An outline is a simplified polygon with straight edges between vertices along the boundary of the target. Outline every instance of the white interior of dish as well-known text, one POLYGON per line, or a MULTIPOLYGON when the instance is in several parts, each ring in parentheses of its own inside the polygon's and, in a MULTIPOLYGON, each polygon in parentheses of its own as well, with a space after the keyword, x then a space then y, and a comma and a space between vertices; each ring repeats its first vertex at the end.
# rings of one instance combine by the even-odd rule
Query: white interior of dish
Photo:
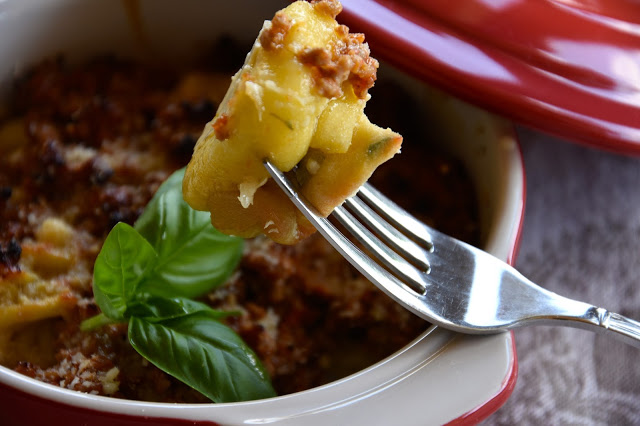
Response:
POLYGON ((511 124, 479 108, 474 107, 410 77, 383 63, 379 72, 397 81, 418 100, 425 123, 436 128, 439 140, 433 142, 463 162, 475 185, 478 199, 482 242, 483 248, 500 258, 508 258, 508 247, 504 247, 504 235, 516 235, 518 223, 508 214, 520 214, 523 201, 523 188, 514 188, 515 181, 523 184, 523 173, 518 143, 513 134, 513 129, 511 124))
MULTIPOLYGON (((511 336, 507 334, 482 338, 458 336, 442 329, 432 328, 407 347, 373 367, 329 385, 292 395, 257 402, 196 406, 142 403, 91 396, 46 385, 0 367, 0 382, 45 398, 97 410, 139 415, 213 420, 224 423, 265 422, 298 423, 303 417, 306 424, 336 423, 336 419, 374 419, 379 423, 387 419, 392 423, 399 413, 419 424, 420 414, 428 410, 434 423, 447 422, 485 403, 500 390, 513 367, 514 357, 511 336), (467 386, 467 380, 472 380, 482 386, 467 386)), ((73 62, 106 52, 153 60, 170 58, 174 61, 188 61, 206 41, 216 40, 218 34, 233 34, 245 41, 253 40, 263 21, 288 2, 279 0, 267 1, 237 0, 233 2, 148 0, 138 2, 105 0, 0 0, 0 96, 6 96, 14 77, 41 59, 62 53, 73 62), (138 5, 141 11, 143 36, 133 26, 125 5, 138 5)), ((519 149, 510 124, 384 67, 381 72, 393 75, 410 88, 423 103, 429 124, 440 127, 443 144, 466 164, 478 190, 482 227, 487 250, 505 260, 512 250, 521 220, 524 177, 519 149)))

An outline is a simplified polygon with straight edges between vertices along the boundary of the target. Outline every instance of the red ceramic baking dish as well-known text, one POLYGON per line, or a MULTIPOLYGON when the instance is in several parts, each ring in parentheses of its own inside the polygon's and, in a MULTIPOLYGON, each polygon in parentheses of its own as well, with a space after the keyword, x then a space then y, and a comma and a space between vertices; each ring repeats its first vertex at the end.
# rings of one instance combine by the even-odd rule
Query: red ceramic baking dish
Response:
POLYGON ((474 0, 453 4, 444 0, 346 0, 344 20, 370 34, 369 39, 378 46, 379 55, 391 59, 405 70, 426 79, 453 94, 535 128, 572 140, 613 151, 631 154, 640 153, 640 57, 637 52, 640 41, 640 13, 635 0, 605 1, 544 0, 532 2, 525 0, 491 1, 474 0))
MULTIPOLYGON (((3 424, 113 425, 118 424, 308 424, 470 424, 487 417, 507 399, 515 383, 517 372, 515 346, 511 332, 489 336, 464 336, 436 327, 430 327, 409 344, 385 359, 359 372, 316 388, 273 398, 248 402, 213 404, 155 403, 104 397, 70 390, 37 381, 5 367, 0 367, 0 402, 3 424)), ((250 43, 266 20, 287 2, 240 0, 233 2, 150 0, 116 2, 108 0, 4 0, 0 5, 0 96, 7 100, 16 77, 42 60, 62 53, 70 63, 79 63, 104 52, 141 61, 160 59, 168 64, 187 64, 200 53, 204 43, 229 35, 241 42, 250 43)), ((437 145, 464 164, 477 192, 482 246, 497 257, 513 263, 522 222, 525 194, 525 180, 521 154, 512 125, 507 121, 432 87, 385 62, 380 66, 379 77, 393 82, 412 94, 421 123, 433 130, 437 145)), ((390 46, 381 42, 388 30, 365 21, 356 8, 370 6, 367 2, 345 1, 345 17, 354 31, 365 30, 374 56, 390 46)))

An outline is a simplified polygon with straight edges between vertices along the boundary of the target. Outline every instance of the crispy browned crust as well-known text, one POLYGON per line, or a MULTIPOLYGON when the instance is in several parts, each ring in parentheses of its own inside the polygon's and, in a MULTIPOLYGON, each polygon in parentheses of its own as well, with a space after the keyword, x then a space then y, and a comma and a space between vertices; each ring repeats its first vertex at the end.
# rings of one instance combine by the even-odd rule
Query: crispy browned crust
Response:
POLYGON ((310 3, 313 4, 316 9, 317 10, 330 16, 335 19, 340 12, 341 14, 342 8, 341 3, 337 0, 311 0, 310 3))
POLYGON ((359 33, 351 34, 346 26, 341 25, 336 28, 339 40, 329 48, 317 48, 304 50, 299 56, 299 60, 304 64, 310 67, 316 88, 321 95, 330 98, 340 97, 343 93, 342 84, 347 81, 351 84, 357 97, 361 99, 366 98, 368 90, 374 85, 379 64, 377 60, 371 57, 369 48, 365 41, 364 35, 359 33))
MULTIPOLYGON (((19 161, 9 161, 9 156, 0 155, 0 239, 5 267, 15 267, 20 245, 27 251, 25 240, 33 239, 37 223, 29 222, 29 217, 61 216, 75 229, 93 236, 79 252, 84 262, 93 265, 98 247, 117 219, 133 223, 162 180, 188 160, 196 137, 212 114, 210 98, 198 102, 174 97, 173 90, 177 77, 169 73, 112 61, 102 61, 72 70, 57 63, 40 64, 16 89, 15 113, 24 119, 29 143, 19 161), (127 157, 142 160, 105 167, 96 158, 80 165, 69 162, 67 152, 78 144, 96 149, 101 154, 117 148, 127 157)), ((243 311, 226 319, 262 359, 280 394, 302 390, 353 372, 387 356, 414 338, 427 325, 383 294, 361 276, 318 235, 296 246, 281 246, 262 238, 250 242, 238 270, 229 283, 202 299, 213 307, 243 311)), ((37 324, 39 342, 47 337, 54 342, 44 350, 51 363, 39 363, 25 358, 8 367, 53 385, 100 394, 108 393, 101 378, 117 366, 119 389, 113 396, 140 400, 182 402, 206 402, 206 398, 146 362, 128 345, 126 325, 114 325, 89 333, 78 330, 81 320, 97 314, 88 279, 68 295, 74 304, 66 317, 37 324)), ((406 153, 410 164, 395 161, 384 164, 375 187, 401 196, 405 209, 426 209, 422 220, 466 240, 477 222, 469 218, 473 196, 469 183, 446 158, 434 163, 434 155, 406 153), (427 196, 416 198, 418 190, 427 196), (462 228, 467 234, 455 233, 462 228)), ((408 116, 398 105, 410 105, 400 88, 379 86, 382 109, 375 118, 385 117, 392 127, 402 128, 408 116)), ((414 133, 413 141, 428 140, 414 133)))
POLYGON ((282 47, 283 47, 284 38, 291 27, 292 23, 285 13, 279 10, 275 15, 271 22, 271 25, 260 33, 259 40, 261 45, 265 51, 274 51, 282 47))
MULTIPOLYGON (((14 152, 3 152, 0 145, 0 287, 20 277, 19 264, 28 255, 36 257, 39 250, 46 251, 50 248, 36 240, 37 231, 44 218, 57 217, 68 223, 79 237, 74 260, 76 271, 52 277, 65 310, 63 318, 49 319, 33 323, 35 342, 51 341, 50 346, 39 346, 37 358, 50 359, 47 364, 39 364, 27 353, 20 359, 14 349, 15 335, 8 341, 10 348, 0 348, 0 353, 7 351, 12 364, 7 366, 42 381, 70 389, 109 395, 109 390, 104 388, 104 377, 115 365, 119 370, 120 389, 114 396, 137 399, 202 402, 207 399, 147 363, 126 342, 126 327, 91 333, 81 333, 77 327, 84 318, 98 313, 92 299, 90 276, 93 263, 104 238, 115 223, 122 221, 133 224, 160 184, 174 170, 186 164, 204 124, 217 108, 210 99, 188 99, 174 96, 174 89, 178 80, 172 72, 141 67, 109 59, 98 60, 78 69, 70 69, 61 61, 50 61, 39 65, 17 84, 12 110, 15 119, 23 123, 25 145, 14 152), (80 149, 92 153, 80 160, 74 157, 74 151, 80 149), (74 274, 82 268, 84 280, 74 274), (123 161, 105 161, 109 157, 123 161)), ((20 328, 15 333, 30 333, 20 328)))

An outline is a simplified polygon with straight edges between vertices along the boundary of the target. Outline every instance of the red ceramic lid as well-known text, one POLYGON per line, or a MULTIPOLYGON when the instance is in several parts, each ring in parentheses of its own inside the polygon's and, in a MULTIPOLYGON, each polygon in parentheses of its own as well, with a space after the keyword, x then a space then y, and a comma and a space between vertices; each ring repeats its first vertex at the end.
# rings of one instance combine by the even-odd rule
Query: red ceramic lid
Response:
POLYGON ((374 54, 456 95, 527 125, 567 138, 599 147, 630 154, 640 154, 640 3, 635 0, 343 0, 344 11, 339 18, 354 30, 365 32, 374 54))

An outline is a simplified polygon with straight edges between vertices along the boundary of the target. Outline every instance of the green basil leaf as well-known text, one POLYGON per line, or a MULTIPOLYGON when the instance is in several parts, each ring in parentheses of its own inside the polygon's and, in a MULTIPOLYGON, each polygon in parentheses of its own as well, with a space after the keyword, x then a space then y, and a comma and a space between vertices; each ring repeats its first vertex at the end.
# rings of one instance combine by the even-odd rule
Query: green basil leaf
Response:
POLYGON ((145 291, 165 297, 186 297, 191 298, 200 296, 226 280, 238 264, 242 254, 243 240, 220 233, 211 225, 209 213, 193 210, 182 198, 182 185, 185 169, 181 169, 172 174, 169 178, 158 190, 135 225, 136 229, 148 240, 158 253, 159 260, 145 287, 145 291))
POLYGON ((214 310, 206 304, 189 299, 183 298, 168 298, 152 296, 144 299, 137 300, 129 305, 126 312, 127 316, 132 316, 144 318, 148 320, 161 320, 183 316, 187 314, 198 312, 203 312, 213 319, 220 319, 233 314, 234 312, 214 310))
POLYGON ((149 272, 154 267, 157 260, 157 256, 152 246, 132 227, 124 223, 118 223, 109 233, 97 258, 94 267, 93 288, 95 301, 106 316, 113 320, 120 320, 125 319, 125 313, 127 305, 135 296, 139 285, 149 272))
POLYGON ((90 331, 104 326, 109 324, 113 324, 115 322, 103 313, 98 314, 88 318, 82 321, 80 325, 80 331, 90 331))
POLYGON ((129 324, 129 338, 132 345, 138 352, 157 367, 199 391, 215 402, 230 402, 252 400, 276 396, 267 374, 257 357, 245 343, 229 328, 202 312, 196 312, 179 317, 158 321, 150 321, 143 318, 131 317, 129 324))

